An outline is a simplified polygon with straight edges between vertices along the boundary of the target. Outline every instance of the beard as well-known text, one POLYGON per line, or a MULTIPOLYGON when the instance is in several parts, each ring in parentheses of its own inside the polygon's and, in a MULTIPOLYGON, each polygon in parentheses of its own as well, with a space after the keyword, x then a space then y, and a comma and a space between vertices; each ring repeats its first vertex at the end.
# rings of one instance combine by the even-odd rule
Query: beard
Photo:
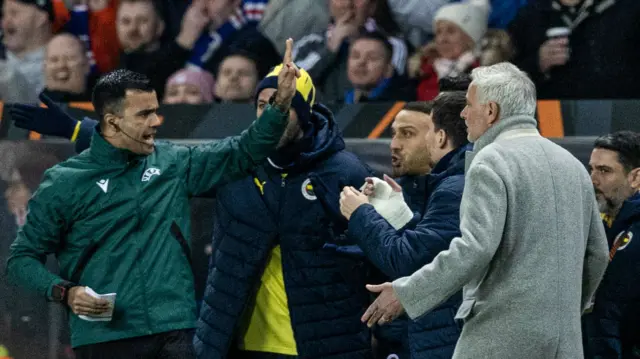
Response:
POLYGON ((403 156, 400 154, 393 154, 399 157, 401 165, 392 167, 392 173, 394 177, 399 177, 407 175, 421 175, 428 174, 434 166, 431 154, 431 152, 428 147, 423 147, 410 154, 407 156, 403 156))

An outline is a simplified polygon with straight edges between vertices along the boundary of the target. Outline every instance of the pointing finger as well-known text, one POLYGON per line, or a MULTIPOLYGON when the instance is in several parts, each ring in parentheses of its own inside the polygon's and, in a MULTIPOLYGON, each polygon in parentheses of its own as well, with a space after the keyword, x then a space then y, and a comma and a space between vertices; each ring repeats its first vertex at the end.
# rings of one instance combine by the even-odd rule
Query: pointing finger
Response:
POLYGON ((293 44, 293 40, 290 38, 286 40, 286 47, 284 56, 283 61, 283 63, 288 65, 288 64, 292 62, 292 56, 293 44))

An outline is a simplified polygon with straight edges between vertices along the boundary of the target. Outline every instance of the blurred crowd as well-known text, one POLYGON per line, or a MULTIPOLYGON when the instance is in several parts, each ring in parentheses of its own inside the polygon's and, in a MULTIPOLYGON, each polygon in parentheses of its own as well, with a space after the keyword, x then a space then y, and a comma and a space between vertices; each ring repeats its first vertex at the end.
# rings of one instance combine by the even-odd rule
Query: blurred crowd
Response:
POLYGON ((164 104, 206 104, 220 102, 253 102, 256 84, 282 57, 284 39, 291 37, 295 40, 294 62, 309 72, 316 84, 319 99, 325 103, 356 103, 376 101, 432 100, 437 94, 439 79, 470 72, 475 67, 509 60, 526 71, 536 84, 539 99, 636 98, 640 91, 636 76, 640 54, 636 45, 640 37, 635 21, 640 15, 640 2, 631 0, 230 0, 4 0, 2 6, 2 60, 0 64, 0 100, 5 102, 36 103, 42 91, 58 102, 89 101, 91 88, 100 75, 116 68, 125 68, 148 75, 164 104))

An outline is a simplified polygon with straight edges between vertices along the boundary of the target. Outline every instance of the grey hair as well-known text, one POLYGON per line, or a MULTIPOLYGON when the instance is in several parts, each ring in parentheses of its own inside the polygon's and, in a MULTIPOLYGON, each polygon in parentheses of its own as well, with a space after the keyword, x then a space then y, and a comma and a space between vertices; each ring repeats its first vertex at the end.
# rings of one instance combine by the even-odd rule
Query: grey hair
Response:
POLYGON ((471 74, 472 80, 471 85, 475 85, 477 101, 483 104, 494 102, 500 107, 500 119, 517 115, 535 116, 537 102, 535 85, 525 72, 522 71, 513 64, 507 62, 503 62, 489 66, 479 67, 473 70, 471 74))

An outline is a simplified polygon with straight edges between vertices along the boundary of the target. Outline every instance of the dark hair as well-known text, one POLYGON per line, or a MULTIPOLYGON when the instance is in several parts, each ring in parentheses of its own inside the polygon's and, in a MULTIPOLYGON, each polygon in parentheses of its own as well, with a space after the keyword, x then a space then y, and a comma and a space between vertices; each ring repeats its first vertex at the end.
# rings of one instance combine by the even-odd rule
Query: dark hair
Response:
POLYGON ((375 20, 379 28, 383 30, 386 34, 393 35, 400 33, 401 31, 400 27, 393 17, 392 12, 388 3, 387 0, 370 0, 376 7, 373 17, 375 20))
POLYGON ((439 79, 439 88, 440 92, 451 91, 467 91, 472 81, 471 76, 465 73, 463 73, 455 77, 449 77, 449 76, 439 79))
POLYGON ((350 44, 355 44, 359 40, 372 40, 380 42, 383 46, 385 53, 385 59, 389 62, 391 62, 393 55, 394 50, 393 47, 386 36, 382 33, 378 31, 362 31, 350 44))
POLYGON ((128 90, 136 90, 144 92, 150 92, 154 91, 149 79, 145 75, 125 69, 118 69, 102 76, 93 88, 92 101, 95 111, 99 117, 101 122, 106 113, 114 113, 122 111, 123 101, 128 90))
POLYGON ((619 161, 627 172, 639 167, 640 167, 640 133, 629 131, 620 131, 605 135, 604 135, 596 139, 594 148, 605 149, 617 152, 619 161))
POLYGON ((431 101, 417 101, 413 102, 409 102, 404 105, 403 110, 409 111, 420 112, 425 114, 430 115, 433 109, 433 102, 431 101))
POLYGON ((460 115, 466 105, 466 101, 465 92, 459 91, 441 92, 433 101, 433 112, 432 119, 437 130, 442 129, 451 140, 453 146, 457 148, 468 143, 467 135, 467 128, 464 121, 460 115))

